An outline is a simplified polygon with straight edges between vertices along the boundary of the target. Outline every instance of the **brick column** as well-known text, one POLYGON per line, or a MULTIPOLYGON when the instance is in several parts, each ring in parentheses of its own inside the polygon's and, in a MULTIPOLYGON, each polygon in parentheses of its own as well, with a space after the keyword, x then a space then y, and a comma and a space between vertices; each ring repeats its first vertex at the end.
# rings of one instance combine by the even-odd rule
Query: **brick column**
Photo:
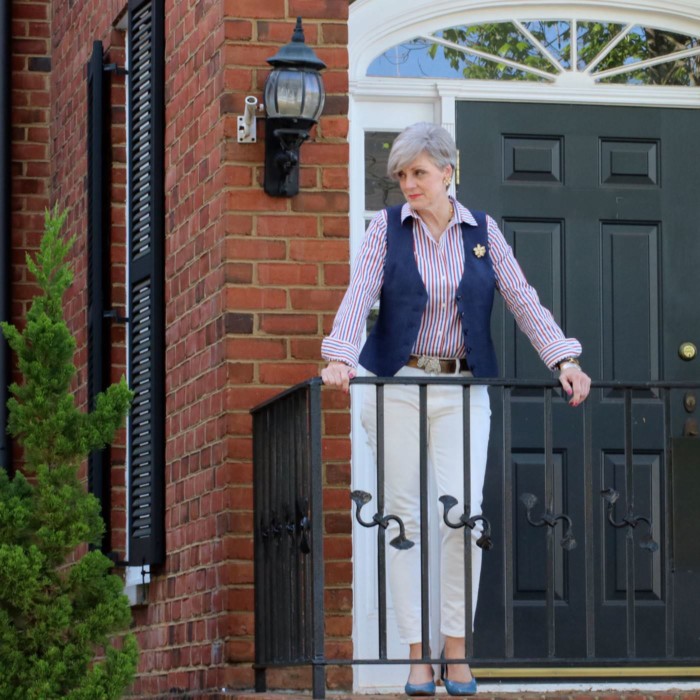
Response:
MULTIPOLYGON (((222 59, 226 142, 223 149, 226 189, 226 354, 229 382, 228 419, 231 432, 227 455, 232 497, 229 512, 228 578, 231 588, 231 637, 226 648, 226 681, 233 686, 252 686, 253 678, 250 666, 254 653, 251 456, 251 422, 249 410, 253 405, 300 381, 319 374, 321 337, 329 328, 348 281, 349 232, 347 114, 348 102, 347 3, 339 0, 226 0, 224 4, 226 41, 222 59), (236 143, 236 116, 243 113, 245 95, 254 95, 262 102, 263 85, 270 70, 266 60, 290 40, 297 15, 302 17, 306 42, 329 67, 322 73, 327 94, 323 116, 300 151, 300 193, 292 198, 272 198, 263 192, 264 120, 259 118, 257 144, 236 143)), ((346 396, 323 392, 324 408, 337 410, 326 414, 323 448, 324 468, 324 538, 326 559, 327 655, 344 657, 351 655, 352 606, 351 531, 349 489, 349 421, 346 396)), ((292 669, 270 674, 270 686, 284 688, 309 687, 307 670, 292 669)), ((351 668, 329 668, 328 686, 349 688, 351 684, 351 668)))

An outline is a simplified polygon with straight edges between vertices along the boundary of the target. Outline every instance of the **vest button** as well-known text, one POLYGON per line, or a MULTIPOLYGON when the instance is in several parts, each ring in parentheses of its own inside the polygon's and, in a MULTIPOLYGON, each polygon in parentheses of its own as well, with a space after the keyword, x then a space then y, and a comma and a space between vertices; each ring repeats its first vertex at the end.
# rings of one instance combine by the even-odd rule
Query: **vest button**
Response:
POLYGON ((471 347, 467 347, 466 349, 467 353, 471 353, 472 349, 471 347))

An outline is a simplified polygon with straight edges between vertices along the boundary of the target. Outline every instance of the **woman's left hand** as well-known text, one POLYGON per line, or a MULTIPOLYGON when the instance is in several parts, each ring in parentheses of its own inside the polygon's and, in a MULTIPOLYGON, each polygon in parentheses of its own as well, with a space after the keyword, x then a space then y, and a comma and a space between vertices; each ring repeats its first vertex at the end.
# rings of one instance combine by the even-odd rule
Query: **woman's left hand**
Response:
POLYGON ((573 406, 577 406, 586 399, 590 391, 591 379, 584 371, 577 367, 569 367, 560 372, 559 380, 564 390, 569 396, 569 405, 573 406))

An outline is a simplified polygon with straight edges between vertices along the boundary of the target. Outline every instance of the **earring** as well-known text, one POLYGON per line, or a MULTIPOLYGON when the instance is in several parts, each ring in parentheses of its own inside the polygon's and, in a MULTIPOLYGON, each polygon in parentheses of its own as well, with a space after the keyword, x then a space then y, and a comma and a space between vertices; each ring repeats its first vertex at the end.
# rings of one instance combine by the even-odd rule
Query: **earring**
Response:
POLYGON ((446 188, 450 186, 451 180, 449 179, 445 179, 444 181, 444 185, 446 188))

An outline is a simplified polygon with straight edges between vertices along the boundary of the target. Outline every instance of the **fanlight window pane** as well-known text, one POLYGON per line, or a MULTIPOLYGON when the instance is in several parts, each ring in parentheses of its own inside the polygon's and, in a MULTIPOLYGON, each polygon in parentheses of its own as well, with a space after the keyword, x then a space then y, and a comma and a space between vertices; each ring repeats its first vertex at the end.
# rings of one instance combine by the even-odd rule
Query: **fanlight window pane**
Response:
MULTIPOLYGON (((498 57, 512 60, 527 66, 547 71, 554 75, 557 71, 556 67, 539 52, 525 35, 521 33, 513 23, 503 22, 454 27, 437 32, 432 35, 452 43, 494 55, 494 60, 498 57)), ((467 56, 464 52, 445 47, 445 53, 456 61, 466 62, 467 56)), ((490 69, 493 74, 487 77, 496 77, 498 64, 485 62, 485 67, 490 69)), ((464 77, 473 77, 468 74, 464 77)))
POLYGON ((596 67, 596 71, 601 71, 610 68, 668 55, 681 50, 696 48, 700 45, 699 38, 671 33, 664 30, 647 27, 635 26, 603 61, 596 67))
POLYGON ((596 82, 635 85, 658 85, 688 87, 696 87, 700 85, 700 57, 696 56, 667 62, 652 66, 616 75, 601 78, 596 82))
POLYGON ((365 133, 365 211, 377 211, 391 205, 402 203, 405 201, 400 189, 398 182, 388 177, 387 172, 387 166, 390 149, 397 134, 396 132, 374 131, 365 133))
POLYGON ((457 25, 435 32, 432 37, 420 36, 391 48, 373 60, 367 75, 385 77, 511 80, 555 82, 563 73, 580 72, 591 82, 642 85, 700 86, 700 37, 685 35, 651 27, 624 25, 618 22, 562 20, 521 20, 516 18, 508 22, 457 25))
POLYGON ((418 38, 393 47, 373 60, 368 69, 367 75, 380 77, 425 78, 423 77, 462 79, 464 75, 458 66, 454 66, 442 51, 435 51, 437 45, 426 39, 418 38))
POLYGON ((538 20, 536 21, 523 21, 523 24, 533 35, 558 61, 565 68, 571 68, 571 34, 570 21, 554 20, 545 21, 538 20))
POLYGON ((623 24, 606 23, 608 22, 577 22, 577 48, 578 60, 577 65, 579 70, 584 70, 591 62, 606 46, 611 41, 623 30, 623 24))
POLYGON ((546 79, 520 69, 497 62, 497 57, 492 60, 473 55, 420 38, 393 47, 374 59, 368 68, 367 75, 379 77, 424 78, 517 80, 542 81, 546 79))

